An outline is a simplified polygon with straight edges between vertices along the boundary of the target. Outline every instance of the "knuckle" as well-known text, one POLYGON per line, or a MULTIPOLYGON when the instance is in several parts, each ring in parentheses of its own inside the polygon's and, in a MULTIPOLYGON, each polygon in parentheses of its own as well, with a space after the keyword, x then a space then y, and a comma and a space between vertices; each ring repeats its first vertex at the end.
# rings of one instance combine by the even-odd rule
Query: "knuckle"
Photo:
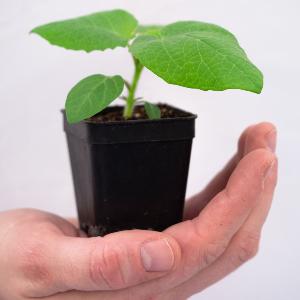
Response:
POLYGON ((126 259, 126 254, 124 250, 120 247, 113 245, 109 245, 105 244, 102 248, 95 247, 91 253, 90 262, 90 276, 93 282, 98 286, 105 286, 106 289, 119 289, 127 287, 127 281, 124 275, 124 272, 122 266, 124 259, 126 259))
POLYGON ((244 233, 238 240, 237 248, 235 257, 236 257, 238 265, 242 264, 255 257, 258 252, 259 246, 260 235, 258 234, 248 233, 244 233))
POLYGON ((198 253, 196 262, 199 267, 200 270, 207 266, 211 264, 225 251, 228 246, 229 241, 225 239, 221 239, 212 241, 209 237, 209 234, 201 232, 197 227, 195 222, 191 222, 190 225, 191 224, 193 231, 194 235, 193 233, 194 238, 193 239, 198 241, 204 246, 196 246, 198 253))
POLYGON ((220 241, 216 242, 212 242, 207 245, 201 256, 200 265, 202 265, 207 266, 213 263, 226 249, 228 245, 228 242, 223 241, 220 241))
POLYGON ((21 273, 27 281, 36 284, 43 286, 48 286, 53 283, 53 279, 51 275, 47 264, 46 253, 46 249, 44 245, 40 243, 36 241, 31 241, 24 244, 20 253, 20 264, 19 266, 21 273))

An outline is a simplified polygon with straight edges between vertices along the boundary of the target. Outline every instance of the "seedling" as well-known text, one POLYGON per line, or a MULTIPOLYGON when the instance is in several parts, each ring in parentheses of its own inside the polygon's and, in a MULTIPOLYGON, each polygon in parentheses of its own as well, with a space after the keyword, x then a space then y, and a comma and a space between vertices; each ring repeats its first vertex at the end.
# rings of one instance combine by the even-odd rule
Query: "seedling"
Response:
MULTIPOLYGON (((195 89, 220 91, 228 89, 238 89, 260 93, 263 86, 263 75, 249 60, 233 34, 223 28, 216 25, 195 21, 181 21, 164 26, 140 26, 133 15, 123 10, 113 10, 93 14, 63 21, 55 22, 37 27, 32 31, 50 42, 51 44, 74 50, 82 50, 89 52, 96 50, 102 51, 119 47, 127 47, 133 58, 135 70, 132 82, 128 82, 119 75, 111 76, 100 74, 88 76, 75 85, 68 94, 65 107, 68 123, 76 123, 92 116, 100 112, 116 99, 121 96, 126 101, 123 114, 125 119, 130 119, 133 115, 134 107, 137 102, 136 91, 143 68, 145 67, 168 83, 195 89), (126 85, 128 92, 126 96, 121 95, 126 85)), ((160 111, 159 107, 148 102, 144 102, 146 113, 150 119, 160 118, 160 111)))

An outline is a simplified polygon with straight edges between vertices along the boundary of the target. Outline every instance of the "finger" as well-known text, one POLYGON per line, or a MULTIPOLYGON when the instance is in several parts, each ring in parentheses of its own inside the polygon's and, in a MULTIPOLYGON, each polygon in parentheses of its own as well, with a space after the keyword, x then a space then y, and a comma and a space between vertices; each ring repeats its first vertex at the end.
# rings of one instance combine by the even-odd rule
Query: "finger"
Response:
POLYGON ((133 300, 137 299, 141 300, 144 299, 148 299, 143 297, 141 298, 136 298, 130 291, 130 289, 125 289, 127 290, 107 291, 94 292, 72 291, 60 293, 50 296, 42 299, 45 300, 125 300, 125 299, 129 300, 133 300))
POLYGON ((277 134, 276 127, 272 124, 267 122, 263 122, 251 128, 248 133, 245 140, 244 155, 256 149, 263 148, 264 148, 272 152, 275 152, 276 148, 276 140, 277 134))
POLYGON ((185 207, 184 218, 186 220, 196 217, 199 213, 215 195, 223 189, 226 185, 231 174, 238 163, 244 156, 253 150, 263 148, 272 150, 274 153, 276 145, 276 130, 273 124, 267 122, 263 122, 256 125, 251 126, 246 129, 241 136, 238 143, 238 151, 233 157, 227 164, 221 172, 216 175, 213 179, 206 187, 203 191, 190 198, 187 202, 185 207))
POLYGON ((274 165, 265 181, 264 190, 256 207, 255 207, 246 221, 237 233, 233 238, 225 252, 216 262, 186 282, 171 291, 168 295, 170 297, 177 295, 181 295, 182 299, 186 299, 190 296, 203 290, 226 276, 248 260, 252 258, 257 253, 261 231, 270 209, 277 180, 277 161, 275 161, 274 165))
POLYGON ((188 222, 184 222, 176 225, 167 230, 168 233, 174 236, 176 240, 180 243, 182 250, 189 254, 187 258, 194 257, 198 260, 198 266, 203 267, 209 264, 222 254, 231 239, 249 215, 251 211, 255 206, 257 201, 263 190, 263 183, 265 179, 265 175, 271 166, 275 158, 274 154, 265 150, 255 150, 244 157, 240 162, 231 176, 225 189, 216 196, 200 214, 198 217, 188 222))
POLYGON ((77 218, 67 218, 66 220, 74 226, 78 231, 80 237, 87 237, 87 235, 84 231, 79 228, 79 222, 77 218))
POLYGON ((70 218, 66 218, 67 221, 71 223, 71 224, 77 228, 79 228, 79 223, 77 218, 72 218, 74 217, 70 218))
POLYGON ((59 236, 48 236, 48 246, 44 253, 39 253, 39 248, 33 250, 39 254, 40 259, 32 262, 31 270, 39 270, 36 274, 36 280, 34 280, 34 274, 30 273, 31 281, 40 283, 40 289, 44 294, 36 294, 32 290, 32 296, 47 296, 56 292, 62 292, 71 290, 90 291, 113 290, 121 289, 160 277, 175 269, 180 259, 180 248, 173 238, 163 233, 151 231, 134 230, 114 233, 101 238, 101 237, 88 239, 59 236), (44 277, 42 282, 40 279, 42 273, 44 277), (44 284, 44 291, 42 288, 44 284))

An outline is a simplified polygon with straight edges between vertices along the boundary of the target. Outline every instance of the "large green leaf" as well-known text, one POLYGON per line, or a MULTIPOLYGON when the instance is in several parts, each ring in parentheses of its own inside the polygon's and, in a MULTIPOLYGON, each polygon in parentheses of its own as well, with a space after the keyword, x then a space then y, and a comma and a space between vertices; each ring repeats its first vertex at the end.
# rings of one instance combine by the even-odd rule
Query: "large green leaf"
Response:
POLYGON ((261 72, 251 63, 233 35, 226 30, 218 26, 206 23, 190 21, 172 23, 164 27, 159 30, 155 29, 155 34, 145 32, 136 38, 130 47, 131 52, 142 64, 164 80, 169 83, 191 88, 207 90, 241 89, 257 93, 261 92, 263 84, 263 77, 261 72))
POLYGON ((65 107, 67 119, 69 123, 75 123, 97 114, 105 108, 122 93, 124 86, 124 82, 121 76, 117 76, 110 77, 100 74, 92 75, 82 80, 74 86, 68 94, 65 107))
POLYGON ((67 49, 80 50, 84 50, 88 52, 95 50, 104 50, 110 48, 112 49, 119 46, 126 47, 129 41, 134 35, 138 24, 136 19, 129 13, 123 10, 111 10, 113 11, 108 11, 96 13, 89 15, 67 20, 55 22, 40 26, 32 30, 32 32, 37 34, 49 41, 51 44, 63 47, 67 49))

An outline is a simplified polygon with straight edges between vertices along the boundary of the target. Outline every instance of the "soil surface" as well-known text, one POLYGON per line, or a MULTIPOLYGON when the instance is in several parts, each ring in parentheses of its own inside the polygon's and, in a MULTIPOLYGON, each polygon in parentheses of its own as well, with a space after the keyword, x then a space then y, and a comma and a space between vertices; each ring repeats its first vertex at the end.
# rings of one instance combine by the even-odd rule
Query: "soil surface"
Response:
MULTIPOLYGON (((123 116, 123 106, 114 106, 112 107, 108 107, 98 114, 97 114, 92 117, 87 119, 88 122, 99 123, 107 122, 126 121, 124 117, 123 116)), ((176 109, 165 104, 158 104, 159 107, 161 111, 161 118, 168 118, 185 117, 189 116, 189 114, 185 112, 176 109)), ((134 110, 133 117, 127 120, 144 120, 148 119, 148 115, 147 117, 144 106, 140 105, 137 105, 134 110)))

